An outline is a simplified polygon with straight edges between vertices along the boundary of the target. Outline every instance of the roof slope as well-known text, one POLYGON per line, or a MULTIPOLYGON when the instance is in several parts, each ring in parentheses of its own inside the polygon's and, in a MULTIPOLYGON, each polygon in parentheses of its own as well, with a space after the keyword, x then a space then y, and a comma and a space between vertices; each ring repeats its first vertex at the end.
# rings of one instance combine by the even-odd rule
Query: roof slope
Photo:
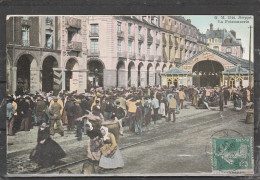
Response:
MULTIPOLYGON (((194 58, 207 51, 211 52, 216 55, 226 60, 232 64, 237 65, 237 64, 241 64, 241 67, 248 69, 249 69, 249 61, 244 59, 238 58, 238 57, 223 53, 216 50, 210 49, 211 48, 208 48, 208 47, 194 55, 176 67, 179 67, 193 60, 194 58)), ((255 68, 254 67, 254 65, 252 62, 251 64, 251 69, 255 68)))
POLYGON ((174 74, 179 75, 184 75, 191 74, 191 72, 185 71, 180 69, 176 67, 172 68, 169 70, 161 73, 161 74, 166 75, 174 74))

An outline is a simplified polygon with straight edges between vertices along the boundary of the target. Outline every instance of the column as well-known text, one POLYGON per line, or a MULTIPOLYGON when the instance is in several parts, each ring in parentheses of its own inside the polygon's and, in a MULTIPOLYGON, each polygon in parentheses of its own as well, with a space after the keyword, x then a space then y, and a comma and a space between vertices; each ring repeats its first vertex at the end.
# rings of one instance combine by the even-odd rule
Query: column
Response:
POLYGON ((122 70, 118 70, 118 87, 126 88, 127 86, 127 71, 124 69, 120 69, 122 70))
POLYGON ((62 90, 65 90, 66 89, 65 85, 66 81, 65 83, 66 77, 65 71, 63 68, 61 72, 62 74, 62 90))
POLYGON ((138 83, 137 79, 138 77, 138 71, 134 70, 131 70, 131 87, 137 87, 138 83))
POLYGON ((149 74, 149 86, 154 86, 155 84, 155 72, 154 71, 150 71, 149 74))
POLYGON ((112 88, 116 87, 116 83, 117 73, 116 71, 118 70, 112 69, 104 69, 103 74, 103 84, 104 88, 112 88))
POLYGON ((12 67, 12 82, 11 80, 12 86, 12 94, 14 94, 16 90, 17 86, 17 67, 12 67))
POLYGON ((30 93, 36 93, 36 91, 40 90, 40 70, 35 68, 31 68, 30 73, 30 93))
POLYGON ((146 83, 147 79, 146 77, 147 71, 143 71, 145 70, 141 71, 140 72, 140 84, 142 88, 145 88, 147 85, 147 81, 146 83))

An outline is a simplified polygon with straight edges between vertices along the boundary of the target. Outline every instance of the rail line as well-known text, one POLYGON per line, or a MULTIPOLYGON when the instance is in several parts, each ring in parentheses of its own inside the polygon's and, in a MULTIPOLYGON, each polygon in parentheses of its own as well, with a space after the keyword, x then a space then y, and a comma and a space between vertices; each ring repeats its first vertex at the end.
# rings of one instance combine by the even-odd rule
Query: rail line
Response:
MULTIPOLYGON (((241 116, 242 113, 243 115, 243 111, 241 112, 236 112, 231 114, 227 116, 221 116, 217 118, 212 119, 208 121, 197 124, 194 125, 189 127, 189 129, 183 130, 178 130, 174 132, 177 133, 186 133, 184 132, 194 133, 198 131, 200 131, 203 129, 198 129, 193 132, 191 132, 191 129, 195 129, 195 127, 201 127, 206 125, 212 122, 219 122, 215 120, 231 117, 237 116, 241 116)), ((162 133, 158 136, 144 140, 134 143, 124 146, 120 147, 120 150, 124 150, 142 144, 148 143, 161 138, 164 137, 170 133, 172 132, 172 127, 173 126, 166 126, 170 129, 171 129, 166 132, 162 133)), ((78 160, 55 167, 51 169, 40 171, 39 170, 39 174, 46 174, 51 173, 57 171, 62 168, 68 168, 66 167, 77 165, 77 164, 82 163, 88 160, 88 158, 85 158, 78 160)), ((157 129, 162 128, 160 127, 156 128, 154 129, 157 129)))

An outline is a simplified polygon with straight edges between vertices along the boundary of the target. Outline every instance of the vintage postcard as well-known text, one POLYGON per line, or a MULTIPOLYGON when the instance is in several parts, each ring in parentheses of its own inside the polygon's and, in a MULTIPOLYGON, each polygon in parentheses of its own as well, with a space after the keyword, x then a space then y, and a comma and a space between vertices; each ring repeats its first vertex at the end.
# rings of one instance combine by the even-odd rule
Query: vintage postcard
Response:
POLYGON ((8 15, 6 21, 6 43, 7 60, 6 64, 7 92, 6 106, 7 142, 7 175, 12 176, 56 175, 61 176, 77 175, 88 176, 135 176, 139 175, 156 176, 194 175, 203 176, 246 174, 250 175, 254 173, 254 71, 253 41, 254 37, 253 27, 254 17, 250 15, 141 15, 126 16, 120 15, 81 16, 27 15, 20 16, 8 15))

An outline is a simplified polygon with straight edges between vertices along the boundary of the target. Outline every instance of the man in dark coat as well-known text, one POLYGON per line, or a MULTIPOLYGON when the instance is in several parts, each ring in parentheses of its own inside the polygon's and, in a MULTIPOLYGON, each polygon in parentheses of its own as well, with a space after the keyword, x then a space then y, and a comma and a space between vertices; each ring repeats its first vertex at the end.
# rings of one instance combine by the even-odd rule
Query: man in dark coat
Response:
POLYGON ((219 94, 219 101, 220 111, 223 111, 224 107, 224 94, 222 89, 220 89, 219 94))
POLYGON ((58 98, 56 97, 53 98, 54 103, 51 105, 50 110, 50 119, 51 123, 50 130, 50 134, 53 135, 55 134, 54 129, 54 124, 56 123, 58 131, 59 131, 58 133, 62 136, 64 136, 64 132, 63 128, 61 124, 61 116, 60 112, 62 108, 60 104, 58 102, 57 104, 58 98))
POLYGON ((46 116, 45 114, 47 106, 46 105, 45 100, 44 102, 40 96, 38 98, 37 96, 36 110, 35 108, 36 112, 35 111, 36 115, 36 125, 38 125, 43 122, 46 122, 46 116))
POLYGON ((73 102, 72 101, 71 97, 69 97, 66 103, 65 108, 66 114, 67 112, 68 125, 67 127, 68 131, 74 130, 75 123, 74 119, 75 111, 75 107, 73 102))
POLYGON ((81 118, 79 118, 83 115, 82 113, 82 109, 80 105, 81 101, 78 99, 76 99, 74 104, 75 108, 75 114, 74 116, 77 126, 76 134, 77 140, 80 140, 78 141, 82 140, 82 131, 83 121, 82 123, 83 119, 81 118))
POLYGON ((230 97, 230 93, 228 89, 226 87, 224 90, 224 97, 225 105, 227 105, 227 102, 230 97))

